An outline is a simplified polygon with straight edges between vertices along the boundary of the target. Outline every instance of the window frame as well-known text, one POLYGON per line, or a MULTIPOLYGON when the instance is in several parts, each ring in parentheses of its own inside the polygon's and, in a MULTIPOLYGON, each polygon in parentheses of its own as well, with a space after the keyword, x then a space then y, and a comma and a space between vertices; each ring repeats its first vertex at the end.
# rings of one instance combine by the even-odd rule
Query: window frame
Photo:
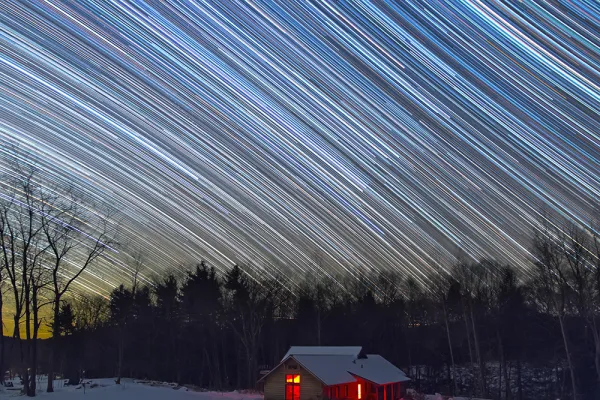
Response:
POLYGON ((285 374, 285 400, 300 400, 301 392, 300 393, 301 378, 301 374, 285 374), (288 387, 291 392, 291 398, 288 394, 288 387))

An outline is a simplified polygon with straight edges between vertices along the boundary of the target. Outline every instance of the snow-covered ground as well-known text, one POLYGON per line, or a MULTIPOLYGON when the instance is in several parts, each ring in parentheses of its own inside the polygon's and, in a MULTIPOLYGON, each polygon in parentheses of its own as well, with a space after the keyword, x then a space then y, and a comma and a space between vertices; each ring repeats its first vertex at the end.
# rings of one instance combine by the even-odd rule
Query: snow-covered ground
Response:
MULTIPOLYGON (((45 400, 71 400, 75 399, 88 400, 171 400, 262 400, 263 396, 259 394, 253 394, 234 392, 199 392, 183 387, 177 387, 166 384, 143 383, 128 379, 123 379, 120 385, 116 385, 113 379, 91 379, 84 389, 81 385, 75 386, 66 386, 57 388, 54 393, 45 393, 45 384, 38 393, 38 397, 45 400)), ((0 389, 0 400, 20 396, 20 390, 0 389)))
MULTIPOLYGON (((40 388, 36 396, 45 400, 102 400, 108 399, 113 400, 263 400, 263 395, 254 393, 195 391, 189 388, 177 386, 173 384, 141 381, 137 381, 130 379, 123 379, 120 385, 116 385, 114 379, 94 379, 86 380, 85 389, 82 385, 72 386, 63 386, 61 381, 55 381, 55 393, 45 393, 46 380, 42 378, 37 380, 40 388)), ((0 399, 21 398, 20 389, 16 384, 19 380, 14 380, 15 388, 0 388, 0 399)), ((443 400, 440 395, 423 396, 425 400, 443 400)), ((453 400, 467 400, 458 397, 453 400)))

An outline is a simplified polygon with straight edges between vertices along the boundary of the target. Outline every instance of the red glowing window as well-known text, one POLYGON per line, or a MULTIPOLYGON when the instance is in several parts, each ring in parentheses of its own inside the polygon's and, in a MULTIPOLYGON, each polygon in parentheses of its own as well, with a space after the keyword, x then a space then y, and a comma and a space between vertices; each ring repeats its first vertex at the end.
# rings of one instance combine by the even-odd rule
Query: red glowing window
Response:
POLYGON ((285 400, 300 400, 300 375, 286 375, 285 400))
POLYGON ((362 388, 360 383, 358 383, 358 398, 359 400, 362 399, 362 388))

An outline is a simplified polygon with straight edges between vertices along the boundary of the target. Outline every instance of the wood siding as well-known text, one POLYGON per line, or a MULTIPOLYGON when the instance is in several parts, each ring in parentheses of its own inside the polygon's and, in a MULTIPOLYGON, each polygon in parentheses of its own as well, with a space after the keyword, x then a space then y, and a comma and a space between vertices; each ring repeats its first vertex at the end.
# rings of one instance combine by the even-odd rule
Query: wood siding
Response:
POLYGON ((285 400, 285 396, 286 374, 300 375, 300 400, 323 400, 323 384, 309 372, 302 368, 293 358, 288 360, 273 371, 264 380, 264 400, 285 400), (298 369, 291 369, 294 365, 298 369))

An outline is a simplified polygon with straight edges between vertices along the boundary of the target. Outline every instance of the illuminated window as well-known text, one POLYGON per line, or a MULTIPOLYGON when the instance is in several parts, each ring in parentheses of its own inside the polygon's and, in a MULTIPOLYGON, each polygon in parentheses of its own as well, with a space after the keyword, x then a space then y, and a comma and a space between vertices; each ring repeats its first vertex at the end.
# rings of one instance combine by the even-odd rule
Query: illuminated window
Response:
POLYGON ((362 388, 360 383, 358 383, 358 398, 359 400, 362 399, 362 388))
POLYGON ((293 375, 286 375, 286 381, 285 400, 300 400, 300 375, 295 374, 293 375))

